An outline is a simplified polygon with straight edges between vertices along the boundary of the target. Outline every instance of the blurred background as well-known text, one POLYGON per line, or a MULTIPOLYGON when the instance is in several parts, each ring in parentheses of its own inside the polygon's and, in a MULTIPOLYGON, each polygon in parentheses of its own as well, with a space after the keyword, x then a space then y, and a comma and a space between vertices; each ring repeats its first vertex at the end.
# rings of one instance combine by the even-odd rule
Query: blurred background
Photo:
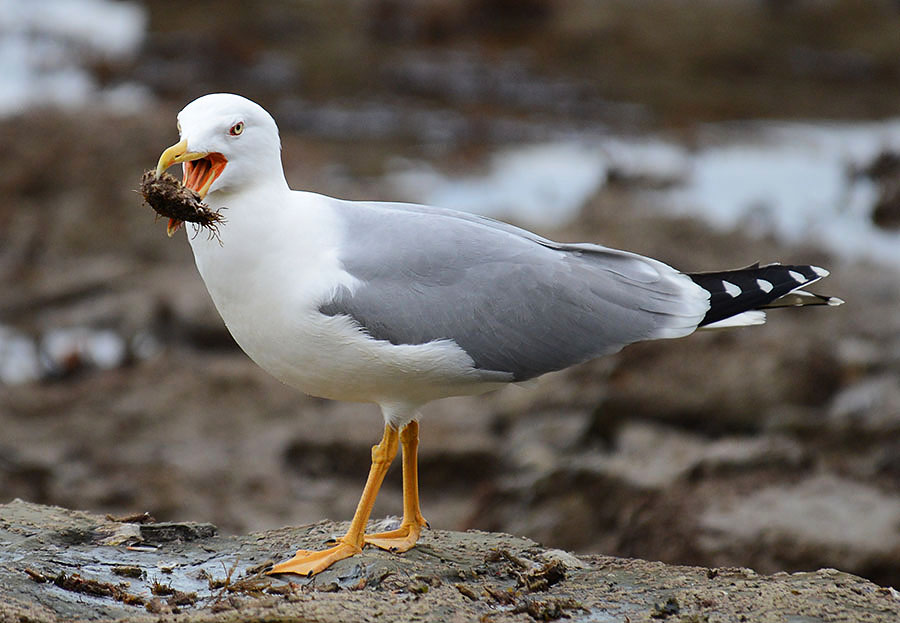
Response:
MULTIPOLYGON (((687 271, 710 270, 770 261, 816 263, 833 272, 817 289, 848 300, 844 307, 775 311, 766 326, 638 345, 619 354, 483 397, 445 400, 425 408, 420 447, 423 512, 435 528, 503 530, 571 550, 713 566, 750 566, 762 572, 837 567, 888 585, 900 585, 900 138, 900 4, 887 0, 280 0, 267 1, 0 0, 0 390, 0 503, 16 498, 114 514, 148 511, 159 520, 212 521, 228 534, 352 516, 382 424, 376 407, 309 399, 269 378, 236 348, 212 306, 181 232, 172 241, 136 192, 141 175, 176 138, 175 115, 191 99, 214 90, 238 92, 264 105, 281 125, 285 171, 292 186, 344 197, 420 201, 493 215, 563 240, 590 240, 651 255, 687 271)), ((394 467, 373 516, 400 514, 399 468, 394 467)))

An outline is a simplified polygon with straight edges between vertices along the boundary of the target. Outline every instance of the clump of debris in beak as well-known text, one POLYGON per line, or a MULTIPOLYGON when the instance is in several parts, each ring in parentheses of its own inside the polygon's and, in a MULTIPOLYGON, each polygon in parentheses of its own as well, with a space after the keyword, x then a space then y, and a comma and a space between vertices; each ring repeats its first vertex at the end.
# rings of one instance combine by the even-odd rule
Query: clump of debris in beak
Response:
POLYGON ((147 170, 142 176, 140 191, 144 199, 154 210, 157 214, 169 219, 168 231, 170 236, 179 228, 182 222, 188 222, 195 223, 208 230, 210 237, 218 238, 218 225, 225 220, 219 211, 214 211, 201 201, 200 194, 186 187, 175 177, 167 173, 162 173, 158 177, 155 170, 147 170))

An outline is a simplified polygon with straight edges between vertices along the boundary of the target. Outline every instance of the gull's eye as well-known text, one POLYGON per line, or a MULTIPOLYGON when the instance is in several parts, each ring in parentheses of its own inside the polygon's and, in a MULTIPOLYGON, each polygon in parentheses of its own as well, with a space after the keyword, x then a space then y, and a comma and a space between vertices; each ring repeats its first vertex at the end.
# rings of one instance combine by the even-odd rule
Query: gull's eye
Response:
POLYGON ((232 125, 228 133, 233 136, 238 136, 243 132, 244 126, 244 122, 239 122, 232 125))
POLYGON ((176 126, 179 133, 180 135, 182 131, 182 127, 179 121, 178 123, 177 121, 176 126))

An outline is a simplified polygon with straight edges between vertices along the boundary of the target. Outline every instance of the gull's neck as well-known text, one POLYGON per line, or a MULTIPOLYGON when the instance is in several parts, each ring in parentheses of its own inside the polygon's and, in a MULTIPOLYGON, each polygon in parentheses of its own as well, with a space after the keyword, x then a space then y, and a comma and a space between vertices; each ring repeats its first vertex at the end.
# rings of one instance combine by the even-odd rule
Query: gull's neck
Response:
POLYGON ((283 290, 283 283, 312 278, 317 270, 322 270, 334 263, 333 251, 341 234, 332 206, 334 200, 317 194, 290 190, 284 179, 273 176, 263 182, 242 188, 235 192, 218 191, 209 194, 206 199, 211 208, 220 210, 225 219, 219 228, 219 239, 211 238, 202 230, 195 235, 192 226, 186 229, 197 267, 211 295, 224 318, 228 315, 228 307, 253 296, 283 290))
POLYGON ((219 211, 225 221, 219 226, 218 233, 211 241, 203 229, 195 236, 193 228, 188 228, 189 240, 199 265, 201 257, 211 254, 218 258, 241 256, 254 253, 257 246, 264 245, 280 228, 279 224, 291 218, 293 192, 282 175, 272 175, 234 189, 218 190, 207 195, 205 201, 211 209, 219 211))

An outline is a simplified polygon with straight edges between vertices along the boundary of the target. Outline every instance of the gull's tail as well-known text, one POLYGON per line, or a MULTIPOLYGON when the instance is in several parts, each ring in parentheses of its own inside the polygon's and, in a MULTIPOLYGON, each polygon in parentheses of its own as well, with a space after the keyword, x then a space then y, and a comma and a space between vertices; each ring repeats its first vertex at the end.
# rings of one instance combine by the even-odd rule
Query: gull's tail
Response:
POLYGON ((827 270, 814 266, 799 265, 787 266, 772 264, 761 266, 757 264, 743 269, 687 274, 692 280, 710 293, 710 308, 698 328, 721 328, 765 323, 765 308, 812 305, 839 305, 845 302, 838 298, 814 294, 803 289, 829 274, 827 270))

